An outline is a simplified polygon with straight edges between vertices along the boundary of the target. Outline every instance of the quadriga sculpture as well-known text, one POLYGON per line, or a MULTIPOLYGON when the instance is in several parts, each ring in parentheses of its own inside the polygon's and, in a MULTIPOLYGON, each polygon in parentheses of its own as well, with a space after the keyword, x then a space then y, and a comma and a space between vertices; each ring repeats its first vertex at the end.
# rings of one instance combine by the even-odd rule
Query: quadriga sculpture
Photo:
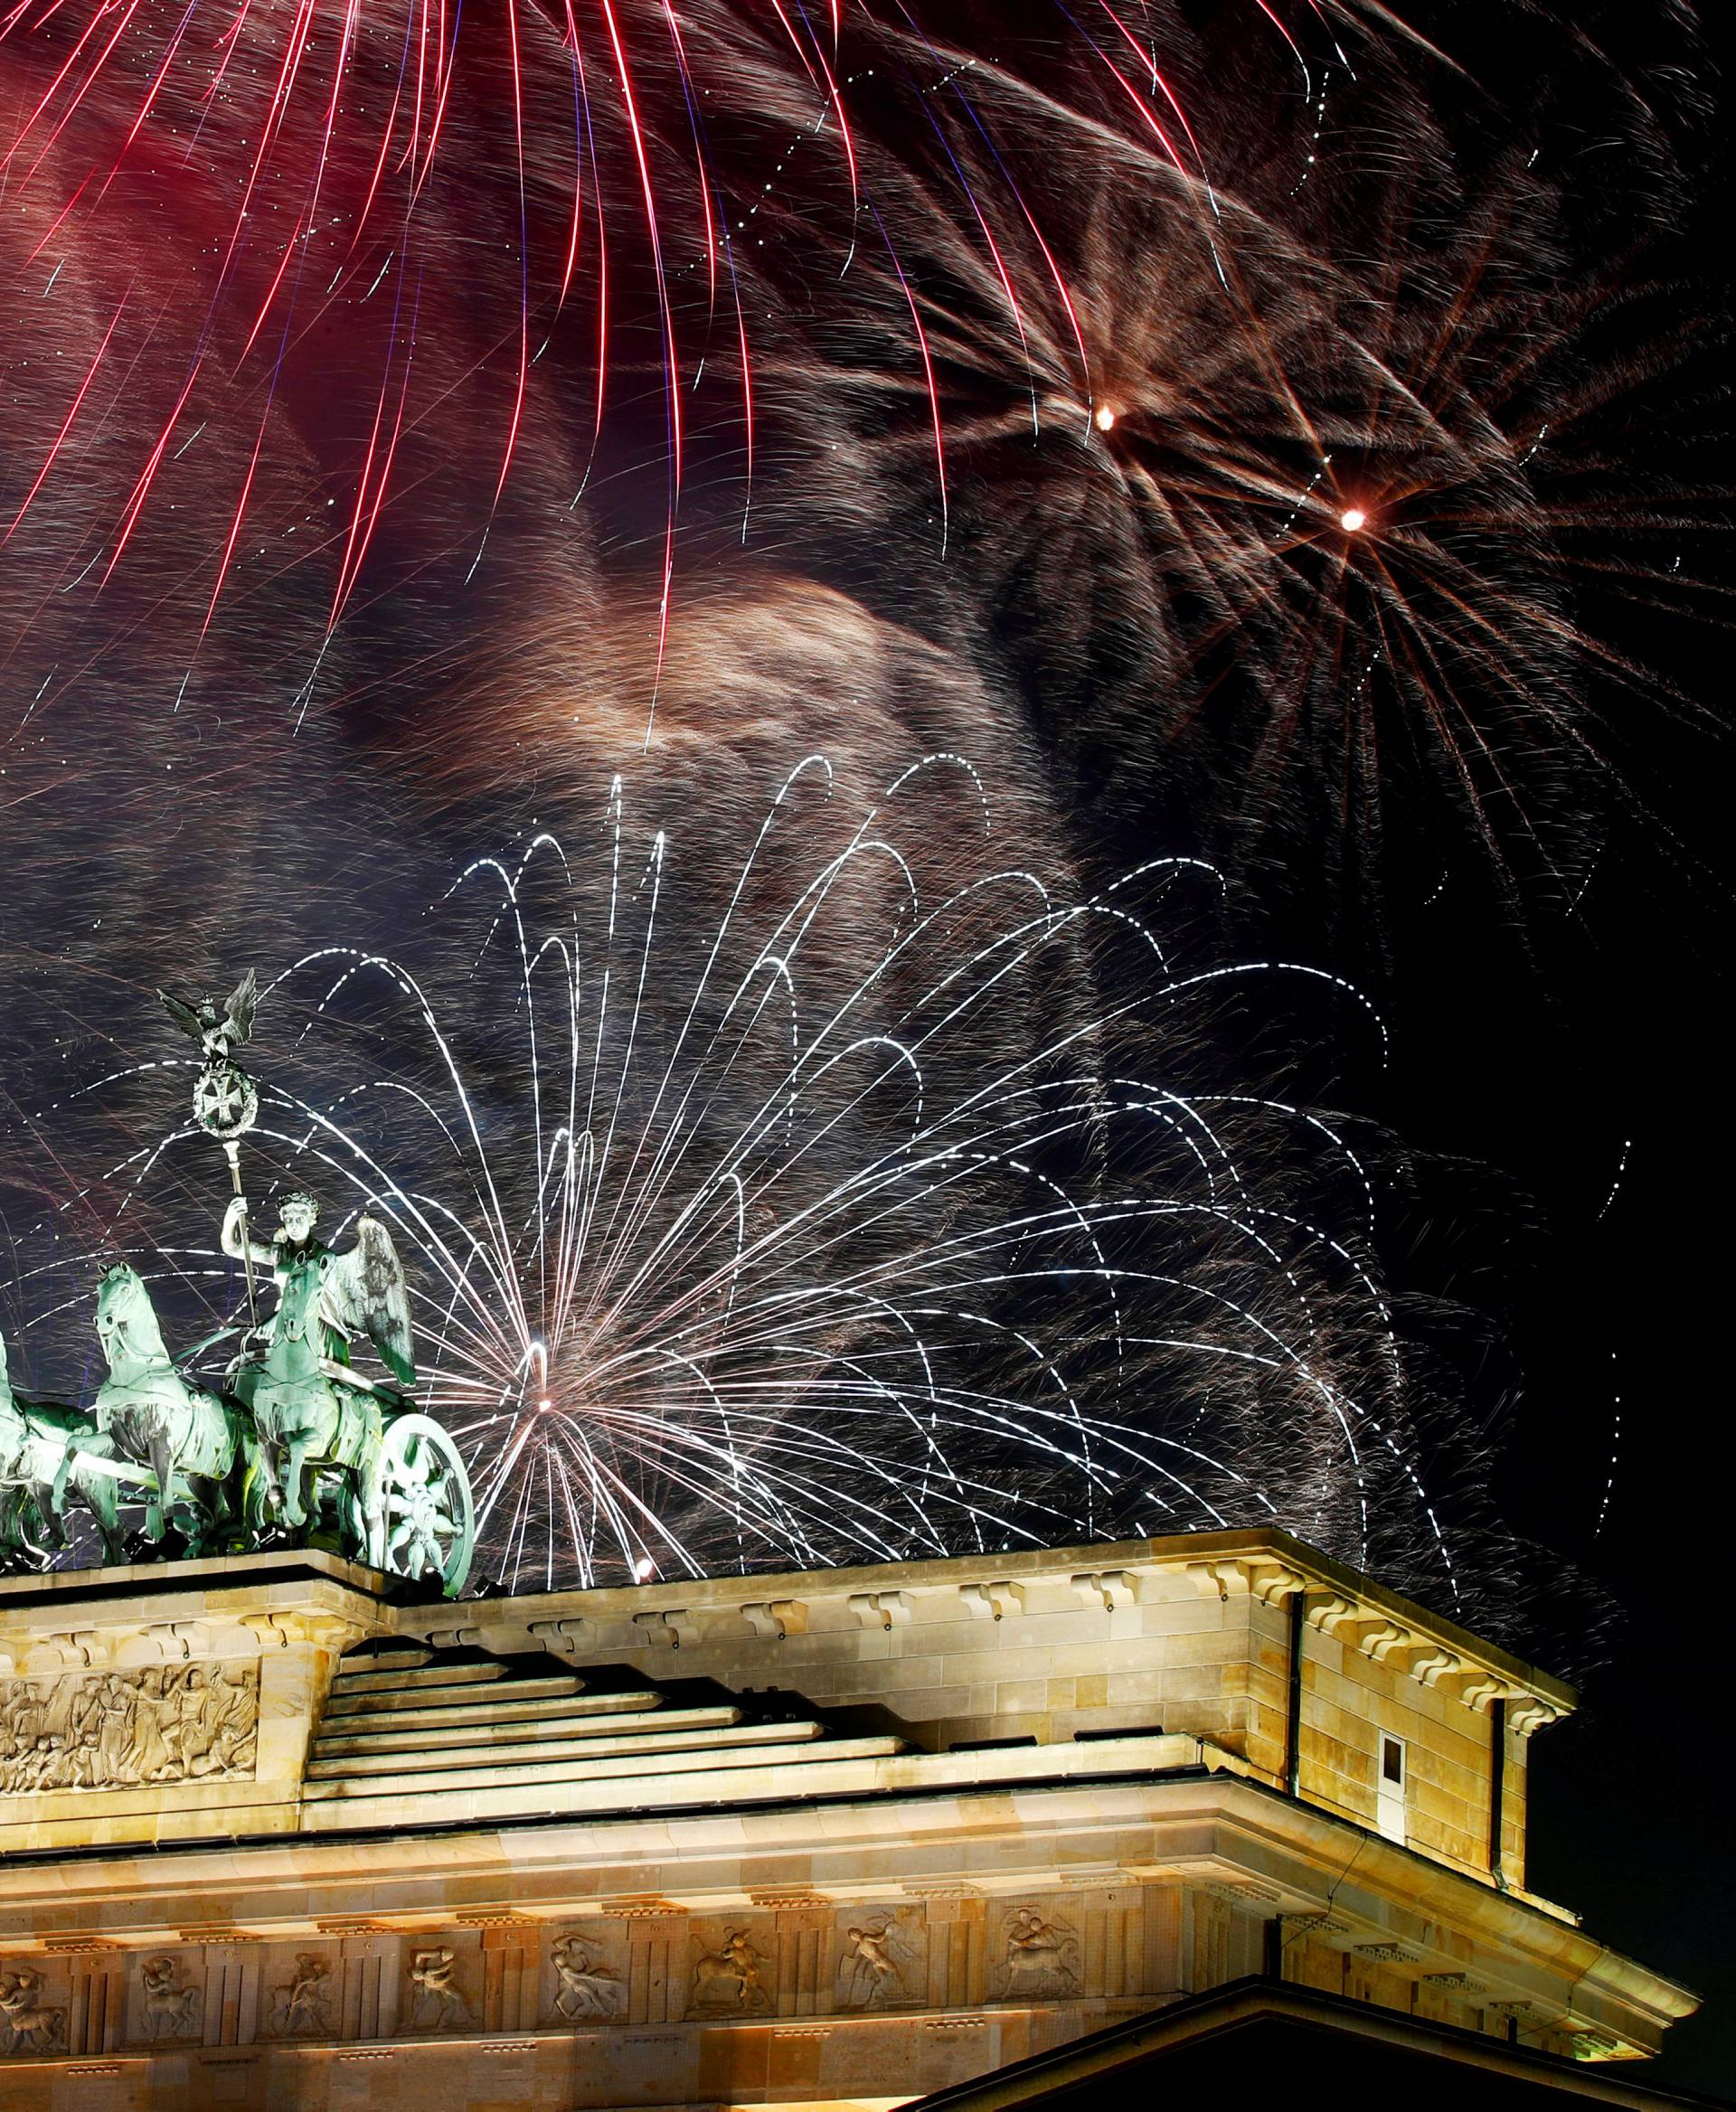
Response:
POLYGON ((365 1215, 357 1220, 355 1244, 345 1252, 334 1252, 315 1235, 318 1202, 297 1189, 282 1199, 279 1227, 269 1248, 250 1242, 243 1204, 232 1203, 222 1231, 224 1251, 271 1271, 279 1295, 262 1355, 245 1352, 231 1369, 231 1389, 250 1412, 260 1451, 262 1517, 294 1531, 318 1518, 321 1488, 335 1488, 343 1539, 351 1551, 377 1568, 418 1578, 432 1570, 454 1594, 468 1574, 475 1519, 467 1474, 450 1438, 438 1423, 412 1410, 405 1389, 415 1384, 408 1293, 402 1267, 384 1223, 365 1215), (372 1381, 351 1364, 351 1344, 366 1339, 392 1377, 389 1381, 372 1381))
POLYGON ((137 1512, 146 1550, 160 1549, 173 1528, 188 1554, 226 1552, 312 1537, 373 1567, 413 1580, 431 1578, 455 1597, 469 1574, 475 1513, 465 1466, 445 1428, 416 1410, 404 1389, 415 1383, 408 1298, 401 1266, 384 1224, 363 1216, 350 1250, 335 1254, 313 1237, 318 1204, 299 1190, 286 1199, 278 1232, 268 1249, 249 1242, 243 1208, 232 1209, 222 1233, 226 1251, 270 1268, 279 1296, 274 1315, 248 1334, 222 1377, 202 1380, 193 1365, 202 1351, 235 1334, 228 1327, 179 1361, 169 1353, 146 1282, 124 1261, 106 1270, 98 1294, 97 1325, 108 1369, 90 1413, 20 1400, 12 1393, 0 1344, 0 1561, 43 1568, 65 1540, 63 1514, 68 1499, 81 1503, 96 1521, 108 1562, 123 1560, 122 1512, 137 1512), (392 1376, 374 1381, 350 1364, 350 1344, 367 1339, 392 1376))
POLYGON ((94 1417, 59 1404, 21 1400, 11 1388, 6 1344, 0 1334, 0 1561, 12 1551, 44 1564, 52 1551, 66 1546, 64 1512, 71 1497, 95 1519, 108 1562, 119 1561, 123 1551, 113 1471, 105 1471, 98 1456, 109 1450, 94 1417))
POLYGON ((98 1332, 109 1372, 98 1391, 94 1420, 120 1457, 149 1466, 154 1482, 146 1494, 144 1532, 148 1542, 160 1542, 172 1518, 180 1524, 192 1554, 222 1547, 227 1529, 243 1522, 253 1457, 252 1432, 234 1406, 189 1380, 169 1357, 148 1291, 136 1270, 123 1262, 106 1271, 98 1297, 98 1332))

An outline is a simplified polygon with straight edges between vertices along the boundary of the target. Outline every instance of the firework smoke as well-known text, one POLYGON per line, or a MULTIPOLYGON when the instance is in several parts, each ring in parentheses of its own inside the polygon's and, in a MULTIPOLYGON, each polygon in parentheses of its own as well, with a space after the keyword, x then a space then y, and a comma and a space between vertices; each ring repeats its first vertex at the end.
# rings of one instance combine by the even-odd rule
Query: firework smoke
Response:
MULTIPOLYGON (((1269 1018, 1289 985, 1379 1029, 1349 988, 1304 968, 1225 959, 1207 943, 1218 879, 1188 861, 1163 860, 1084 897, 1001 851, 978 778, 959 757, 929 757, 864 809, 811 757, 772 802, 713 929, 690 914, 677 844, 634 830, 617 786, 591 840, 566 847, 546 834, 468 868, 432 918, 420 965, 351 948, 323 949, 270 985, 263 1007, 280 1041, 253 1150, 256 1185, 314 1184, 336 1213, 383 1208, 415 1260, 429 1400, 468 1455, 488 1565, 509 1587, 873 1559, 1269 1520, 1459 1604, 1457 1494, 1428 1485, 1444 1430, 1416 1431, 1401 1345, 1373 1271, 1373 1188, 1344 1125, 1270 1096, 1204 1088, 1191 1075, 1242 996, 1269 1018)), ((212 1207, 209 1139, 177 1129, 106 1170, 113 1244, 158 1244, 157 1296, 192 1334, 232 1315, 240 1290, 195 1219, 212 1207)), ((24 1350, 45 1377, 89 1301, 63 1285, 71 1255, 40 1245, 24 1350)), ((174 1092, 177 1066, 159 1063, 90 1089, 96 1103, 174 1092)), ((56 1230, 76 1247, 77 1212, 64 1206, 56 1230)))
MULTIPOLYGON (((1633 802, 1633 702, 1654 688, 1628 649, 1582 622, 1583 579, 1679 605, 1681 539, 1692 526, 1658 375, 1690 358, 1667 300, 1639 295, 1692 114, 1661 97, 1674 49, 1661 29, 1633 66, 1537 14, 1517 29, 1555 69, 1601 86, 1618 181, 1595 212, 1574 186, 1567 137, 1541 96, 1505 107, 1458 62, 1448 26, 1250 6, 1198 29, 1163 7, 980 22, 962 9, 881 22, 715 5, 683 17, 508 6, 486 21, 405 0, 363 7, 78 8, 44 0, 5 17, 7 365, 0 456, 12 798, 43 797, 90 724, 107 752, 117 712, 194 725, 119 732, 144 746, 234 740, 239 693, 256 743, 332 716, 344 738, 438 757, 442 790, 595 772, 594 715, 611 719, 602 760, 651 740, 685 653, 715 676, 705 737, 737 740, 744 693, 792 606, 835 602, 853 627, 947 657, 960 711, 1036 734, 1063 806, 1110 786, 1122 813, 1161 805, 1190 844, 1323 864, 1343 902, 1409 897, 1474 853, 1512 900, 1575 899, 1611 800, 1633 802)), ((800 674, 747 708, 815 740, 800 674)), ((870 705, 920 741, 928 731, 891 689, 870 705)))

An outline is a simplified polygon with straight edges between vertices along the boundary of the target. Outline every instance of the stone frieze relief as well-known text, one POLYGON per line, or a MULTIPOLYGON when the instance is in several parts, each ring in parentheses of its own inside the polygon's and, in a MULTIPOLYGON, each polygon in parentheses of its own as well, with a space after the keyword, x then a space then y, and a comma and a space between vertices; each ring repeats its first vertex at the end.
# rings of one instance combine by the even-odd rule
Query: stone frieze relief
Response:
POLYGON ((85 1789, 115 1789, 250 1777, 254 1772, 259 1700, 258 1663, 193 1663, 119 1670, 96 1670, 0 1682, 0 1795, 27 1795, 85 1789))

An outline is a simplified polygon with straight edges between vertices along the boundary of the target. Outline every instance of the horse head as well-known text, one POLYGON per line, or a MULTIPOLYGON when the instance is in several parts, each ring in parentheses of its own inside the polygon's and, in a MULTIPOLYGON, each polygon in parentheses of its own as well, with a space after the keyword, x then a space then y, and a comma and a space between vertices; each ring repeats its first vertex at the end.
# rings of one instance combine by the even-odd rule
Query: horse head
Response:
POLYGON ((97 1317, 99 1335, 111 1373, 117 1373, 123 1363, 134 1368, 169 1364, 169 1360, 148 1291, 137 1272, 126 1263, 118 1263, 107 1269, 99 1286, 97 1317))

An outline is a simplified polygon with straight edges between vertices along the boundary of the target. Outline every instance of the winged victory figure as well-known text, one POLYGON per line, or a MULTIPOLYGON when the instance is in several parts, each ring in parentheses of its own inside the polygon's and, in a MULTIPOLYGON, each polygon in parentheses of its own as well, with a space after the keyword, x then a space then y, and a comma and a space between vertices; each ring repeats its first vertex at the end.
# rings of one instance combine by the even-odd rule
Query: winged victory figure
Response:
POLYGON ((272 1271, 281 1296, 292 1271, 310 1261, 317 1263, 320 1276, 319 1310, 326 1338, 323 1353, 335 1364, 349 1366, 351 1340, 364 1335, 398 1383, 411 1387, 416 1381, 407 1285, 402 1264, 384 1222, 365 1214, 356 1221, 356 1245, 340 1254, 326 1247, 314 1233, 320 1205, 307 1191, 296 1189, 282 1196, 278 1228, 268 1248, 251 1240, 246 1230, 245 1206, 239 1197, 230 1204, 221 1239, 224 1252, 239 1259, 246 1240, 254 1263, 272 1271))
POLYGON ((199 1042, 207 1064, 223 1063, 231 1058, 233 1050, 250 1040, 259 995, 256 970, 250 969, 222 1004, 208 995, 191 1004, 159 988, 156 995, 172 1019, 192 1039, 199 1042))

